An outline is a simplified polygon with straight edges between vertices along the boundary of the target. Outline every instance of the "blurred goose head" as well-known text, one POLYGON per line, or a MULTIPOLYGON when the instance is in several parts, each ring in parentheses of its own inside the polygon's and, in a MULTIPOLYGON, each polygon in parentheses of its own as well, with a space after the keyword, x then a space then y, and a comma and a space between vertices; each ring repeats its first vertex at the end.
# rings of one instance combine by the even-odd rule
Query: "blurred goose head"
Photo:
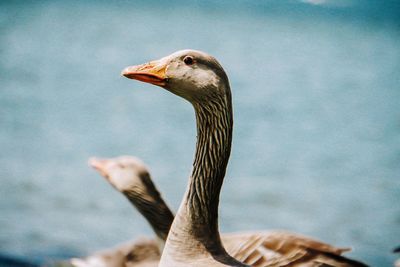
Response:
POLYGON ((152 189, 147 186, 150 182, 152 184, 148 170, 144 163, 138 158, 130 156, 120 156, 122 157, 104 159, 93 157, 89 159, 89 165, 98 171, 102 176, 106 178, 109 183, 116 189, 121 192, 124 192, 130 190, 134 190, 140 192, 146 191, 152 189))
POLYGON ((122 156, 120 157, 104 159, 94 158, 89 159, 89 164, 108 180, 108 182, 116 189, 125 195, 127 199, 131 202, 146 219, 153 229, 159 240, 160 248, 162 248, 164 244, 174 217, 173 213, 171 211, 152 181, 149 171, 146 165, 138 158, 130 156, 122 156))

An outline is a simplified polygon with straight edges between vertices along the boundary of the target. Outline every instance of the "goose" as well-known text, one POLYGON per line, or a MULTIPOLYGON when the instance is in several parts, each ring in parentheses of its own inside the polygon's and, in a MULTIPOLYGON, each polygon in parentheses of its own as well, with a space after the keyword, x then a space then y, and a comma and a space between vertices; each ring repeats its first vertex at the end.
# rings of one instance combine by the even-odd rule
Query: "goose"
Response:
MULTIPOLYGON (((233 124, 232 99, 228 78, 224 70, 215 58, 203 52, 194 50, 182 50, 160 59, 139 65, 127 67, 120 73, 125 77, 159 86, 185 99, 192 104, 195 112, 197 131, 197 141, 193 165, 187 188, 180 206, 171 226, 159 264, 160 267, 202 266, 206 267, 217 266, 277 266, 289 263, 264 263, 264 258, 268 258, 263 249, 269 241, 262 232, 256 232, 233 253, 229 254, 222 243, 218 228, 218 213, 219 197, 228 162, 230 156, 233 124), (248 264, 242 263, 247 257, 251 257, 252 262, 248 264)), ((338 256, 338 254, 322 249, 331 247, 326 245, 316 252, 310 248, 312 258, 317 253, 316 260, 305 264, 303 259, 288 264, 292 266, 320 266, 324 265, 339 266, 365 266, 364 264, 338 256)))
POLYGON ((169 229, 174 217, 171 211, 167 206, 156 187, 154 186, 147 167, 139 158, 127 156, 122 156, 114 159, 101 159, 93 157, 88 160, 88 164, 102 175, 114 188, 122 193, 145 218, 155 232, 156 238, 154 239, 144 237, 133 241, 129 241, 111 248, 95 253, 84 258, 73 258, 69 260, 70 264, 75 267, 157 267, 161 254, 169 229))
POLYGON ((93 157, 89 159, 89 165, 99 172, 115 189, 123 194, 130 202, 144 217, 150 225, 155 233, 160 251, 162 251, 166 239, 173 220, 174 216, 158 190, 154 184, 148 168, 140 158, 129 156, 121 156, 114 158, 106 158, 102 159, 93 157))

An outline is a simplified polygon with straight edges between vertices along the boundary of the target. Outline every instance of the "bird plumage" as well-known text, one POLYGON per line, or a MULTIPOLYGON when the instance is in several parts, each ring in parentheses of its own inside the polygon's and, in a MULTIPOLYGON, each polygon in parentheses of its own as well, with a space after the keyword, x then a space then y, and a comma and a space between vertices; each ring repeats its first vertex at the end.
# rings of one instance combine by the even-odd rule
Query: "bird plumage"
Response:
MULTIPOLYGON (((193 167, 186 192, 170 229, 160 261, 160 267, 198 266, 249 266, 239 261, 248 261, 251 265, 262 266, 284 266, 267 263, 268 257, 263 264, 265 244, 273 237, 254 234, 251 239, 235 239, 241 246, 238 251, 227 253, 225 248, 230 247, 226 244, 222 244, 218 228, 218 212, 219 196, 230 154, 232 138, 233 118, 231 92, 228 78, 224 70, 215 58, 203 52, 183 49, 159 60, 136 66, 126 68, 122 73, 126 77, 157 85, 189 101, 194 108, 197 128, 197 141, 193 167)), ((337 266, 364 266, 356 261, 348 260, 334 253, 320 250, 331 246, 322 245, 316 250, 320 253, 314 253, 312 249, 303 249, 303 255, 307 255, 307 259, 318 256, 318 261, 308 261, 302 260, 298 266, 330 266, 328 262, 324 263, 324 258, 337 259, 337 266)), ((291 257, 287 257, 287 265, 296 266, 300 254, 296 252, 291 257)), ((288 244, 282 241, 281 245, 288 244)), ((293 246, 297 251, 298 246, 293 246)))

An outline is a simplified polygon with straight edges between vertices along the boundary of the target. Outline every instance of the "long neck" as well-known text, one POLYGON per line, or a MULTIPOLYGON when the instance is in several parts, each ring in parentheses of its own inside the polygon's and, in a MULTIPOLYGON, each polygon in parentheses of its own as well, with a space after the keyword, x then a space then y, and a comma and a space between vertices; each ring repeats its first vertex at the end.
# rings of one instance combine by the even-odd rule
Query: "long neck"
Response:
POLYGON ((192 228, 194 236, 199 239, 208 239, 219 242, 218 223, 218 211, 219 197, 223 181, 231 150, 232 130, 233 122, 231 104, 227 99, 222 99, 215 102, 207 103, 207 105, 195 106, 197 126, 197 140, 195 156, 191 177, 185 200, 187 204, 188 219, 192 228))
POLYGON ((245 266, 228 255, 222 245, 218 229, 218 211, 219 197, 224 177, 230 154, 232 137, 233 119, 231 100, 230 94, 220 99, 217 98, 200 105, 194 104, 197 126, 197 142, 193 169, 185 196, 173 223, 164 252, 178 261, 190 257, 211 257, 215 260, 224 264, 235 266, 245 266))
POLYGON ((162 198, 158 190, 153 186, 153 188, 148 188, 144 191, 134 190, 127 190, 123 192, 128 199, 138 210, 146 219, 153 229, 155 233, 160 240, 162 244, 164 244, 174 218, 174 215, 165 202, 162 198))

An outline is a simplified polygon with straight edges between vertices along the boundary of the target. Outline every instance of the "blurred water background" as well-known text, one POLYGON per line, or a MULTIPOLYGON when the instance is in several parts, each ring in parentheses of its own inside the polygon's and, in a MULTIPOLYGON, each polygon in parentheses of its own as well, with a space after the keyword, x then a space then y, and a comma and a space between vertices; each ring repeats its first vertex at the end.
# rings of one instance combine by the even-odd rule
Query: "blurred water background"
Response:
POLYGON ((351 246, 354 250, 348 255, 376 266, 391 266, 395 258, 391 251, 400 241, 400 21, 398 1, 322 1, 188 1, 1 1, 0 9, 0 252, 37 260, 86 254, 143 235, 153 235, 148 226, 128 202, 86 164, 89 156, 111 157, 126 154, 140 156, 150 167, 155 181, 175 211, 182 197, 190 170, 195 144, 195 124, 193 111, 188 103, 159 88, 120 77, 121 68, 161 57, 184 48, 203 50, 217 57, 229 75, 234 98, 235 124, 232 156, 222 193, 220 226, 223 232, 256 229, 285 229, 309 235, 339 246, 351 246))

